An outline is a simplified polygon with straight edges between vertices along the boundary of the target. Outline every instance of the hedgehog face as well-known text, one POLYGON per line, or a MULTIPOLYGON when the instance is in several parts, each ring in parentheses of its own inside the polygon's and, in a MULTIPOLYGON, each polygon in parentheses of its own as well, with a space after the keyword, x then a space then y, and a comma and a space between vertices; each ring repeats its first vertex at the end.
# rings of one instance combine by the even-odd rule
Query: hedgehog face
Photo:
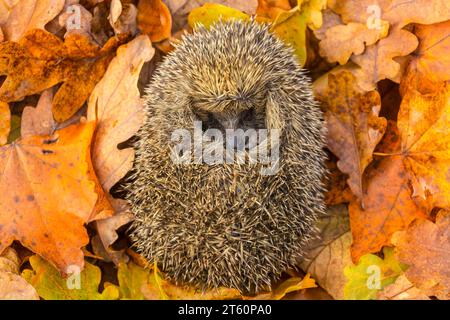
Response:
POLYGON ((220 286, 236 288, 245 293, 251 293, 270 288, 271 280, 275 279, 301 256, 304 245, 314 234, 314 223, 318 215, 324 211, 322 179, 324 172, 324 159, 322 125, 322 115, 313 98, 309 78, 303 73, 290 49, 268 31, 267 26, 251 22, 233 21, 214 25, 208 30, 201 28, 186 37, 158 68, 145 96, 147 117, 138 135, 140 139, 136 146, 135 175, 127 187, 129 203, 135 216, 131 236, 135 246, 150 262, 156 261, 169 278, 178 283, 192 285, 200 289, 216 288, 220 286), (279 169, 275 174, 262 175, 260 170, 267 165, 263 163, 220 162, 212 165, 204 162, 173 163, 171 138, 174 131, 180 129, 195 137, 195 121, 201 121, 203 129, 263 129, 280 131, 279 150, 279 169))

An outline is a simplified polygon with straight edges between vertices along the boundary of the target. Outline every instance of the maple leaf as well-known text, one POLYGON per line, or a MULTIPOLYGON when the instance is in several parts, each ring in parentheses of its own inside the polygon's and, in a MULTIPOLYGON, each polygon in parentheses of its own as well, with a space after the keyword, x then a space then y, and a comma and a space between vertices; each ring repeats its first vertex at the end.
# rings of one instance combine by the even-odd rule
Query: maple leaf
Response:
POLYGON ((89 149, 95 126, 94 121, 67 127, 48 136, 29 136, 18 140, 11 144, 0 148, 0 228, 2 235, 0 239, 0 253, 16 239, 26 247, 48 260, 65 274, 69 265, 83 266, 83 254, 80 248, 88 243, 88 237, 83 223, 106 217, 98 214, 94 209, 98 198, 96 191, 97 181, 92 168, 89 149))
POLYGON ((362 256, 358 264, 354 266, 347 266, 344 271, 348 281, 344 289, 344 298, 350 300, 363 300, 376 299, 378 292, 395 281, 403 272, 407 268, 398 261, 397 261, 395 257, 393 248, 386 247, 383 251, 384 255, 384 259, 372 254, 367 254, 362 256))
POLYGON ((64 279, 58 271, 50 264, 35 254, 29 258, 32 269, 25 269, 22 273, 22 277, 26 279, 37 291, 40 297, 46 300, 116 300, 119 296, 119 291, 117 287, 107 283, 103 292, 99 293, 98 289, 101 279, 101 269, 87 262, 83 271, 79 271, 79 269, 74 268, 70 278, 64 279))
POLYGON ((450 185, 450 177, 449 173, 450 163, 450 136, 448 132, 448 125, 450 121, 450 84, 447 83, 438 87, 434 93, 422 94, 412 88, 403 98, 398 116, 398 126, 401 138, 401 150, 405 167, 410 174, 415 196, 421 199, 429 199, 432 205, 441 208, 450 207, 450 199, 449 195, 450 185))
POLYGON ((390 121, 385 137, 378 147, 379 154, 394 154, 393 156, 380 158, 370 167, 365 178, 367 188, 364 194, 364 208, 361 207, 359 201, 355 200, 351 201, 349 206, 350 220, 353 239, 351 250, 353 262, 357 262, 362 255, 372 252, 377 252, 384 246, 390 244, 391 237, 396 231, 403 230, 415 219, 419 217, 423 218, 427 217, 427 208, 421 203, 417 203, 412 197, 412 190, 409 184, 409 176, 403 164, 403 159, 398 153, 400 146, 400 140, 395 123, 390 121))
POLYGON ((172 20, 170 12, 166 5, 160 0, 140 0, 138 4, 138 16, 137 21, 139 29, 145 34, 147 34, 152 42, 156 42, 161 41, 170 37, 171 33, 172 24, 172 20))
POLYGON ((317 222, 316 227, 320 231, 318 239, 310 241, 302 260, 299 262, 299 266, 306 272, 312 274, 322 288, 323 288, 335 299, 343 299, 344 295, 344 286, 347 281, 343 272, 345 267, 352 264, 350 254, 350 247, 352 240, 350 229, 348 211, 346 205, 338 205, 327 208, 327 215, 323 217, 317 222))
POLYGON ((420 289, 424 291, 430 296, 436 296, 442 299, 450 299, 450 270, 448 266, 450 265, 450 213, 441 209, 437 215, 435 223, 424 219, 417 219, 410 225, 406 231, 402 231, 395 234, 392 241, 396 246, 395 250, 399 258, 399 260, 409 266, 405 273, 406 277, 415 285, 420 289))
POLYGON ((401 83, 401 92, 404 94, 411 86, 423 94, 435 92, 437 83, 442 83, 446 81, 450 81, 450 73, 447 71, 450 70, 450 20, 445 22, 429 25, 419 25, 415 26, 414 33, 419 39, 419 45, 409 64, 405 75, 401 83))
POLYGON ((11 115, 10 111, 9 106, 8 104, 4 102, 0 102, 0 146, 1 146, 7 143, 8 137, 10 132, 11 124, 11 115))
POLYGON ((6 41, 0 44, 0 75, 8 75, 0 89, 0 100, 7 102, 20 100, 28 95, 38 93, 59 83, 64 82, 57 92, 53 101, 53 114, 56 121, 61 122, 71 117, 83 104, 96 84, 102 77, 108 64, 113 57, 117 46, 125 39, 125 35, 112 38, 100 49, 97 45, 93 45, 84 35, 74 33, 69 35, 63 43, 58 37, 43 30, 35 29, 26 34, 19 42, 6 41))
POLYGON ((386 119, 378 117, 380 109, 380 98, 378 93, 374 91, 362 94, 355 86, 355 80, 352 74, 348 72, 342 72, 336 75, 330 74, 328 82, 328 91, 324 99, 322 98, 327 105, 325 116, 328 131, 327 142, 328 147, 339 159, 337 166, 343 172, 349 175, 348 185, 359 200, 363 200, 363 192, 362 177, 365 169, 372 160, 372 153, 376 146, 383 136, 386 126, 386 119))

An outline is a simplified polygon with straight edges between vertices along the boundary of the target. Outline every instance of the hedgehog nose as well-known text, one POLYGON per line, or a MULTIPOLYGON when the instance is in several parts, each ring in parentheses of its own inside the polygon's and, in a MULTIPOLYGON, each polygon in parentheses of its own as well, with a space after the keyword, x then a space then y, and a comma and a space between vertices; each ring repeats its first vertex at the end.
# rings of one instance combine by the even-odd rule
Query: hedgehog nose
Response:
POLYGON ((238 122, 239 119, 236 117, 232 117, 234 118, 231 118, 224 120, 221 121, 221 125, 222 125, 224 129, 233 129, 233 130, 237 128, 238 122))

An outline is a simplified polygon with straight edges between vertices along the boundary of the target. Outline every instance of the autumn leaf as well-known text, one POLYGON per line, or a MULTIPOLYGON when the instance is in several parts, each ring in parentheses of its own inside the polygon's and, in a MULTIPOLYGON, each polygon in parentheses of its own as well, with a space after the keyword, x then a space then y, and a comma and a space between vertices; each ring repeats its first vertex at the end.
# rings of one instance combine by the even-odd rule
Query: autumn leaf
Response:
POLYGON ((51 107, 53 99, 53 94, 52 89, 47 89, 42 93, 35 108, 30 106, 25 107, 22 114, 21 129, 21 137, 27 137, 35 135, 50 135, 55 128, 56 130, 56 124, 53 118, 51 107))
POLYGON ((213 24, 218 21, 226 21, 232 19, 246 20, 250 19, 250 16, 236 9, 228 7, 223 5, 217 4, 211 4, 207 3, 201 7, 194 9, 189 13, 188 20, 189 25, 193 28, 198 24, 200 24, 208 28, 213 24))
POLYGON ((110 284, 105 286, 103 292, 99 293, 99 286, 101 278, 101 270, 97 267, 87 262, 83 271, 79 271, 81 270, 74 267, 71 275, 68 279, 64 279, 58 271, 48 262, 36 255, 29 258, 32 269, 26 269, 22 272, 22 276, 36 289, 40 297, 46 300, 115 300, 119 298, 119 291, 117 287, 110 284))
POLYGON ((280 13, 291 10, 292 8, 290 4, 289 0, 258 0, 258 6, 256 12, 257 15, 259 16, 268 18, 272 20, 275 20, 280 13))
POLYGON ((420 289, 424 291, 430 296, 436 296, 442 299, 450 299, 450 212, 442 210, 437 215, 435 223, 424 219, 417 219, 409 226, 407 230, 396 233, 393 238, 393 242, 396 246, 395 251, 397 253, 399 260, 409 266, 405 274, 408 279, 420 289))
MULTIPOLYGON (((140 36, 117 49, 117 55, 111 62, 103 78, 94 89, 89 99, 87 115, 89 121, 98 121, 92 149, 93 164, 99 180, 104 190, 109 193, 110 189, 132 168, 135 151, 131 148, 118 149, 118 145, 132 137, 140 127, 144 118, 143 103, 137 85, 139 75, 144 63, 153 57, 154 51, 147 36, 140 36)), ((116 223, 128 223, 131 218, 126 205, 117 199, 109 199, 116 210, 117 218, 111 217, 114 221, 100 220, 96 222, 99 235, 107 250, 118 263, 119 257, 113 252, 108 248, 117 238, 115 231, 120 226, 116 223)))
POLYGON ((382 291, 377 293, 377 300, 430 300, 426 294, 416 287, 408 280, 404 274, 401 274, 395 281, 395 282, 385 287, 382 291))
POLYGON ((118 269, 117 278, 118 276, 120 297, 122 299, 144 300, 145 299, 144 295, 141 290, 143 286, 147 284, 151 275, 151 269, 145 269, 139 266, 132 262, 127 263, 120 263, 118 269))
POLYGON ((397 261, 394 254, 394 249, 386 247, 383 251, 384 255, 384 259, 372 254, 369 254, 362 256, 358 264, 354 266, 347 266, 344 271, 348 281, 344 289, 344 298, 348 300, 363 300, 376 299, 378 292, 390 284, 394 283, 397 277, 401 275, 406 267, 397 261))
POLYGON ((170 37, 171 33, 172 24, 172 20, 171 15, 166 5, 160 0, 139 0, 138 7, 138 15, 137 20, 138 26, 142 33, 147 34, 152 42, 157 42, 161 41, 170 37))
POLYGON ((19 268, 20 260, 16 251, 9 247, 0 255, 0 300, 39 300, 39 297, 35 289, 24 279, 19 274, 19 268))
POLYGON ((45 25, 60 13, 64 9, 65 0, 17 0, 9 13, 8 18, 1 27, 5 36, 6 40, 13 41, 17 41, 29 31, 33 29, 44 29, 45 25))
POLYGON ((444 208, 450 207, 450 179, 449 175, 450 159, 450 136, 448 132, 448 125, 450 121, 450 83, 439 85, 436 91, 426 94, 422 94, 412 88, 403 98, 398 116, 398 127, 401 138, 401 150, 405 167, 410 174, 414 192, 414 196, 424 200, 429 200, 433 206, 444 208))
POLYGON ((419 39, 419 45, 415 53, 411 58, 407 71, 401 83, 401 91, 406 92, 408 88, 413 87, 421 93, 425 94, 434 92, 436 89, 436 84, 450 80, 450 54, 450 21, 431 25, 419 25, 415 26, 414 33, 419 39))
POLYGON ((70 265, 83 266, 83 255, 80 248, 88 243, 88 237, 83 225, 86 222, 105 217, 100 215, 94 210, 98 197, 96 190, 96 178, 93 172, 89 150, 95 123, 91 122, 67 127, 50 136, 31 136, 20 139, 11 144, 0 148, 0 201, 2 205, 0 211, 0 227, 2 234, 0 241, 0 253, 15 240, 20 241, 23 245, 48 260, 65 274, 70 265))
POLYGON ((325 180, 325 184, 327 192, 325 194, 325 202, 327 206, 331 206, 343 203, 349 202, 353 199, 353 195, 347 184, 348 176, 340 171, 337 166, 337 162, 328 160, 327 159, 326 164, 328 170, 328 174, 325 180))
POLYGON ((38 93, 59 83, 64 82, 55 95, 53 102, 53 114, 56 121, 61 122, 71 117, 83 104, 96 84, 103 75, 109 62, 114 56, 116 47, 124 40, 125 36, 112 38, 101 50, 97 45, 92 44, 89 39, 82 35, 76 34, 71 34, 63 42, 55 36, 43 30, 35 29, 26 34, 19 42, 8 41, 0 44, 0 74, 8 76, 0 88, 0 100, 6 102, 17 101, 28 95, 38 93))
POLYGON ((298 0, 297 6, 289 11, 280 12, 271 25, 271 30, 282 40, 293 48, 300 64, 302 67, 306 62, 307 57, 306 42, 306 28, 308 27, 313 30, 321 27, 322 23, 322 19, 321 10, 326 8, 326 0, 298 0))
POLYGON ((403 230, 417 217, 426 218, 427 210, 423 203, 417 203, 412 197, 412 190, 408 182, 409 176, 403 164, 402 158, 398 153, 400 146, 400 140, 397 128, 394 122, 389 122, 388 129, 385 136, 377 149, 380 154, 393 154, 392 156, 380 158, 372 165, 365 178, 367 188, 364 194, 365 207, 363 209, 356 199, 350 202, 349 209, 353 241, 351 249, 352 259, 356 263, 363 254, 377 252, 384 246, 389 245, 391 237, 396 231, 403 230))
POLYGON ((269 293, 261 293, 253 297, 244 297, 244 299, 251 300, 280 300, 284 297, 289 293, 301 290, 317 287, 315 280, 311 278, 309 274, 306 274, 306 276, 302 278, 298 277, 292 277, 282 282, 277 286, 269 293))
POLYGON ((343 72, 336 75, 330 74, 328 82, 328 91, 323 99, 326 104, 325 117, 328 131, 327 140, 328 147, 339 159, 337 166, 343 172, 349 175, 348 184, 351 189, 361 202, 363 199, 363 188, 362 179, 364 171, 372 160, 372 153, 376 146, 383 136, 386 126, 386 119, 378 117, 380 109, 380 98, 378 93, 374 91, 362 94, 354 87, 356 86, 354 77, 348 72, 343 72))
POLYGON ((311 241, 306 249, 302 259, 298 264, 304 271, 309 273, 317 280, 318 284, 328 292, 334 299, 343 299, 344 295, 344 286, 347 281, 344 275, 344 268, 352 264, 350 254, 350 246, 352 241, 352 237, 350 231, 348 211, 345 205, 333 206, 327 209, 327 215, 319 220, 316 226, 320 232, 319 238, 311 241))
POLYGON ((325 21, 322 27, 325 30, 314 33, 320 37, 319 46, 320 50, 319 52, 321 56, 326 57, 329 62, 339 62, 340 65, 346 64, 352 54, 359 55, 363 53, 366 46, 372 45, 380 39, 386 37, 388 33, 389 25, 386 21, 380 21, 380 28, 368 28, 367 24, 351 22, 347 24, 343 24, 341 20, 336 21, 335 15, 329 13, 323 15, 325 21), (332 21, 326 21, 326 19, 330 19, 332 21))
POLYGON ((0 101, 0 146, 1 146, 7 143, 8 137, 10 132, 11 124, 11 118, 10 109, 8 104, 0 101))
POLYGON ((417 38, 411 33, 407 31, 394 29, 390 32, 389 36, 379 41, 375 44, 367 47, 363 54, 350 57, 350 59, 361 68, 357 78, 358 83, 363 89, 368 91, 374 89, 377 82, 384 79, 389 79, 398 83, 402 74, 403 67, 400 60, 394 58, 408 55, 415 50, 418 44, 417 38))

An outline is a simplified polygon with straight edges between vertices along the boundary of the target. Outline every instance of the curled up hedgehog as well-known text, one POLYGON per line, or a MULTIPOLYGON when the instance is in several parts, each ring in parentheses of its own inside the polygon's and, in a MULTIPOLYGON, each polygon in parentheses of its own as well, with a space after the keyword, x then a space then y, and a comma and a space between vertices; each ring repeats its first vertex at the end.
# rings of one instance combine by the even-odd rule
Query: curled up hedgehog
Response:
POLYGON ((146 120, 138 135, 134 173, 131 182, 127 184, 128 200, 135 216, 130 235, 136 249, 151 262, 156 262, 169 279, 178 284, 190 285, 202 290, 224 286, 237 289, 246 294, 269 290, 273 282, 302 255, 306 242, 315 235, 314 223, 324 209, 322 180, 325 172, 325 161, 322 113, 313 98, 310 80, 301 69, 291 49, 287 47, 262 24, 234 20, 215 24, 208 29, 199 26, 193 34, 187 35, 160 65, 146 91, 146 120), (269 150, 265 156, 257 158, 255 150, 263 154, 263 149, 269 150))

